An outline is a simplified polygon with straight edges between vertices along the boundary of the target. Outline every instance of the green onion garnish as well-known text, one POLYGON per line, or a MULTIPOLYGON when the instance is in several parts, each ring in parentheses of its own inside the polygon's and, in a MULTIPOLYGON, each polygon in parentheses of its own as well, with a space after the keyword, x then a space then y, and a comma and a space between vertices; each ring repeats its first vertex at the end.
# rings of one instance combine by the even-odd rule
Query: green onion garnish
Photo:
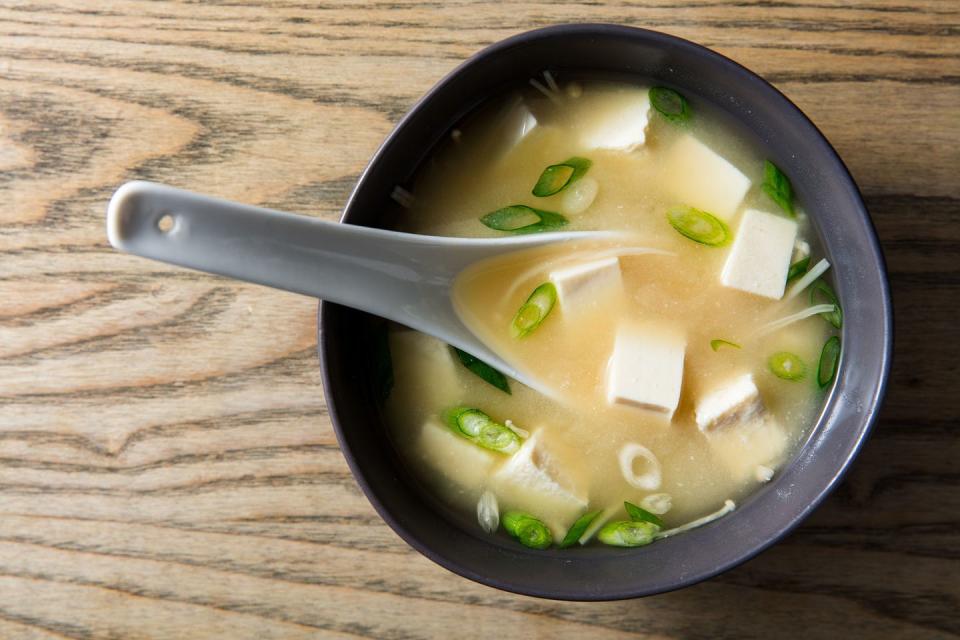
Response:
POLYGON ((556 230, 568 224, 568 220, 563 216, 557 213, 537 209, 524 205, 511 205, 483 216, 480 220, 483 224, 493 229, 518 234, 533 233, 556 230))
POLYGON ((482 447, 505 454, 513 454, 520 448, 520 438, 516 433, 504 425, 496 422, 481 410, 468 407, 455 407, 445 412, 443 417, 450 428, 456 433, 482 447))
POLYGON ((525 546, 536 549, 547 549, 552 543, 552 535, 544 523, 530 515, 520 512, 507 512, 501 519, 502 525, 507 532, 525 546))
POLYGON ((719 247, 728 243, 731 235, 728 226, 721 220, 709 213, 692 207, 684 206, 678 206, 670 210, 667 214, 668 221, 682 235, 699 243, 714 247, 719 247))
POLYGON ((593 511, 585 514, 578 518, 570 528, 565 536, 558 546, 561 548, 567 548, 578 542, 592 522, 602 511, 593 511))
POLYGON ((792 217, 795 215, 793 204, 793 193, 791 183, 785 174, 774 164, 766 159, 764 167, 764 180, 762 184, 762 190, 782 209, 792 217))
POLYGON ((768 368, 779 378, 792 381, 797 381, 802 379, 805 375, 806 367, 802 360, 795 354, 788 352, 779 352, 770 356, 768 360, 768 368))
POLYGON ((679 93, 666 87, 656 86, 649 89, 649 96, 651 103, 657 111, 670 121, 677 124, 683 123, 690 119, 692 113, 686 99, 679 93))
POLYGON ((810 297, 811 304, 817 304, 817 298, 822 298, 826 301, 825 304, 834 304, 834 311, 820 314, 824 319, 836 328, 841 328, 843 317, 842 309, 834 292, 830 286, 822 280, 818 280, 811 286, 810 297))
POLYGON ((656 533, 660 530, 659 526, 650 522, 624 521, 614 521, 605 525, 598 533, 598 539, 605 544, 614 546, 629 547, 643 546, 652 542, 656 533))
POLYGON ((790 265, 787 276, 787 283, 791 282, 805 273, 806 273, 810 262, 810 257, 809 255, 790 265))
POLYGON ((841 345, 840 339, 836 336, 832 336, 826 341, 821 352, 818 368, 817 377, 818 385, 822 388, 827 387, 834 379, 838 368, 841 345))
POLYGON ((653 524, 660 528, 664 527, 663 521, 656 515, 642 508, 625 500, 624 504, 626 511, 633 522, 648 522, 653 524))
POLYGON ((551 312, 557 301, 557 293, 554 284, 549 281, 536 287, 523 305, 518 310, 511 323, 511 334, 515 339, 524 337, 536 329, 551 312))
POLYGON ((542 173, 532 191, 533 196, 546 197, 556 194, 582 177, 592 165, 592 161, 586 158, 578 157, 573 157, 561 163, 548 166, 542 173))
POLYGON ((711 349, 716 352, 722 347, 726 346, 739 349, 742 347, 740 345, 723 339, 714 339, 710 341, 711 349))
POLYGON ((506 393, 511 395, 511 391, 506 376, 496 369, 479 359, 455 347, 451 347, 460 361, 467 369, 486 382, 506 393))

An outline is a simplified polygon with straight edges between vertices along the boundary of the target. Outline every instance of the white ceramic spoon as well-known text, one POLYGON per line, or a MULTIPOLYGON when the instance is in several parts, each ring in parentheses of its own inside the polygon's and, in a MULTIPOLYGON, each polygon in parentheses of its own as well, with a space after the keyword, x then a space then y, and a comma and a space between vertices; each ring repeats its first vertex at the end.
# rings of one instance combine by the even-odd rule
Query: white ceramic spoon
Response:
POLYGON ((323 221, 318 219, 231 202, 154 183, 139 181, 126 183, 115 192, 107 208, 107 237, 114 248, 150 259, 320 298, 387 318, 437 338, 483 360, 521 383, 549 394, 549 390, 514 367, 477 338, 462 322, 451 301, 451 288, 456 276, 473 263, 499 254, 561 242, 615 238, 618 234, 606 232, 555 232, 490 239, 469 239, 418 235, 323 221))

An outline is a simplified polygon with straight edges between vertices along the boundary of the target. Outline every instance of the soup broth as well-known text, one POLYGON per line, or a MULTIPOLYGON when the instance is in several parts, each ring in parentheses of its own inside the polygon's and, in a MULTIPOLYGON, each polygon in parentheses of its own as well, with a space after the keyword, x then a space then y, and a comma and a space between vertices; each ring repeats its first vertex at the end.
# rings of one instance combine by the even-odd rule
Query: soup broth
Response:
POLYGON ((553 391, 544 395, 511 380, 508 394, 494 376, 435 339, 397 326, 389 336, 395 383, 386 406, 390 431, 402 458, 429 489, 457 510, 479 514, 478 527, 495 530, 498 513, 506 530, 530 546, 542 546, 517 533, 519 514, 543 524, 557 544, 570 534, 585 544, 602 524, 600 539, 610 544, 637 542, 614 534, 611 523, 653 519, 649 532, 657 536, 737 502, 772 477, 805 436, 821 405, 825 375, 817 367, 835 315, 809 314, 812 289, 829 298, 829 287, 802 272, 817 262, 809 258, 811 237, 803 212, 763 185, 776 181, 757 146, 706 105, 686 103, 675 118, 676 99, 662 112, 648 87, 622 83, 569 84, 541 95, 533 91, 504 97, 466 123, 424 169, 401 220, 402 231, 464 237, 499 237, 508 233, 485 226, 486 215, 517 204, 511 225, 538 224, 538 210, 563 217, 562 231, 607 230, 626 234, 608 242, 576 242, 508 255, 467 269, 454 286, 454 304, 467 326, 511 364, 553 391), (472 429, 487 416, 504 445, 490 449, 472 429), (545 291, 531 330, 522 309, 534 291, 545 291), (596 518, 570 533, 575 520, 598 511, 596 518), (785 268, 792 264, 793 281, 787 284, 785 268), (797 314, 798 321, 772 324, 797 314))

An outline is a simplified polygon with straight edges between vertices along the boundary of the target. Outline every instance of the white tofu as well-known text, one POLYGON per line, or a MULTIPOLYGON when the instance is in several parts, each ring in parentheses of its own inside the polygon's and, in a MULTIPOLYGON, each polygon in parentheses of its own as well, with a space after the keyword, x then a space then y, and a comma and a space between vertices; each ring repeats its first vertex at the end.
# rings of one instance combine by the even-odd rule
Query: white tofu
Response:
POLYGON ((502 120, 502 131, 507 132, 503 143, 504 149, 511 149, 531 133, 538 125, 537 119, 522 99, 518 97, 505 109, 505 116, 502 120))
POLYGON ((721 276, 721 283, 725 286, 773 299, 780 299, 783 295, 797 231, 797 222, 784 217, 749 208, 744 212, 731 249, 727 257, 721 276))
POLYGON ((441 477, 446 490, 455 487, 461 491, 474 489, 484 483, 494 465, 503 459, 503 455, 485 449, 455 433, 438 417, 431 417, 424 424, 414 448, 415 454, 423 465, 441 477))
POLYGON ((688 205, 710 213, 726 221, 730 220, 738 210, 752 182, 731 163, 692 136, 686 134, 666 152, 661 177, 662 186, 678 205, 688 205))
POLYGON ((803 259, 809 256, 811 252, 811 248, 808 242, 801 239, 797 238, 794 244, 793 252, 791 258, 791 264, 803 259))
POLYGON ((625 327, 618 330, 607 374, 607 394, 609 403, 632 406, 660 413, 670 420, 679 402, 683 373, 685 341, 677 335, 663 330, 634 327, 625 327))
POLYGON ((461 384, 461 377, 466 370, 459 363, 447 344, 437 339, 417 331, 402 329, 389 332, 389 343, 394 373, 395 385, 390 397, 390 405, 405 422, 417 414, 417 404, 411 400, 416 397, 424 406, 439 407, 449 403, 451 397, 456 397, 461 384))
POLYGON ((759 466, 767 467, 772 472, 781 465, 789 444, 789 438, 786 431, 771 414, 765 413, 748 421, 722 429, 708 432, 707 436, 710 444, 712 455, 736 482, 761 481, 758 471, 759 466))
POLYGON ((748 373, 723 384, 704 396, 696 403, 695 410, 696 423, 701 431, 708 431, 750 421, 760 415, 765 409, 752 375, 748 373))
POLYGON ((584 120, 579 135, 581 146, 587 149, 598 149, 619 150, 629 152, 644 145, 649 118, 650 103, 647 91, 633 90, 613 94, 605 93, 597 94, 595 103, 588 109, 584 109, 583 113, 590 113, 590 117, 584 120))
POLYGON ((618 257, 610 257, 575 264, 552 271, 548 277, 556 288, 559 302, 565 314, 577 312, 589 307, 594 302, 623 291, 622 274, 618 257))
POLYGON ((538 431, 531 436, 491 478, 491 487, 501 504, 501 511, 514 510, 524 511, 543 521, 550 528, 556 540, 562 539, 570 525, 581 515, 588 505, 588 498, 574 473, 578 466, 576 452, 564 449, 558 442, 547 446, 542 432, 538 431))

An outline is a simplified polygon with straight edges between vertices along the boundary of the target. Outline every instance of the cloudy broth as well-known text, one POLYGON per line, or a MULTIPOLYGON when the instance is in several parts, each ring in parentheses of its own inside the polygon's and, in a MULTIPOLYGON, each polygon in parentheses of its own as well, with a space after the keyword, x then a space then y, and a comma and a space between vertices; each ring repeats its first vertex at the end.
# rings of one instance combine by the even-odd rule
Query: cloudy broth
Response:
POLYGON ((807 290, 789 300, 762 296, 722 284, 721 279, 746 210, 754 209, 797 222, 797 240, 814 242, 801 210, 789 217, 763 190, 765 156, 722 118, 698 102, 691 104, 694 116, 679 125, 649 107, 646 126, 632 134, 641 144, 627 145, 636 119, 622 120, 623 112, 642 111, 649 87, 630 84, 596 83, 563 85, 549 97, 530 92, 506 96, 466 123, 424 168, 401 220, 400 230, 424 234, 469 237, 500 237, 507 234, 480 223, 482 217, 513 204, 562 214, 566 221, 562 231, 603 230, 624 232, 624 237, 610 242, 572 243, 505 256, 470 268, 456 282, 453 303, 468 326, 506 360, 554 391, 546 396, 511 380, 509 395, 473 373, 449 347, 432 338, 396 326, 389 337, 395 382, 386 406, 390 431, 400 455, 431 492, 456 509, 475 514, 482 493, 493 494, 499 514, 518 510, 546 523, 556 543, 582 513, 603 512, 595 522, 629 520, 622 503, 654 505, 664 531, 716 511, 728 500, 738 503, 774 475, 806 435, 823 399, 817 383, 817 365, 832 326, 817 314, 772 331, 769 324, 812 306, 807 290), (724 217, 730 238, 723 246, 704 245, 679 232, 666 215, 679 204, 720 202, 727 194, 697 187, 699 168, 676 154, 693 140, 713 150, 749 180, 749 188, 724 217), (643 360, 653 378, 670 376, 657 370, 680 349, 683 373, 675 408, 648 407, 642 402, 613 399, 617 383, 632 393, 630 379, 614 382, 612 358, 621 332, 677 346, 661 361, 643 360), (596 281, 558 301, 531 333, 518 337, 510 331, 517 312, 537 287, 552 280, 562 268, 600 261, 618 272, 613 286, 596 281), (514 428, 521 450, 495 451, 478 445, 450 426, 450 407, 477 408, 498 424, 514 428), (708 411, 701 403, 712 393, 722 396, 730 382, 751 374, 756 391, 753 411, 741 419, 734 411, 711 426, 698 425, 697 414, 708 411), (555 194, 538 197, 530 193, 546 168, 572 158, 589 159, 587 173, 555 194), (780 378, 770 366, 771 355, 786 351, 806 367, 800 379, 780 378), (624 449, 637 444, 653 455, 660 472, 653 482, 650 459, 639 457, 623 468, 624 449))

